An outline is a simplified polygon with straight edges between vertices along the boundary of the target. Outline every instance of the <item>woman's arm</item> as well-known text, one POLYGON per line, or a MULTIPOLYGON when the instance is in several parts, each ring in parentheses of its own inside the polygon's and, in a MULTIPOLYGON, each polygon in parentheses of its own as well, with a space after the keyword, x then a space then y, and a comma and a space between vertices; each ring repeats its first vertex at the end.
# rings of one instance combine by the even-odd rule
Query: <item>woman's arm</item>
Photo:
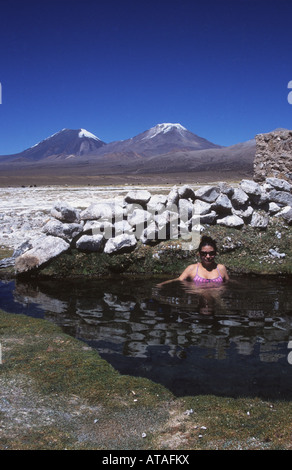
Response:
POLYGON ((157 287, 161 287, 163 285, 173 282, 178 281, 182 281, 186 280, 190 277, 195 265, 189 265, 178 278, 173 279, 165 281, 157 285, 157 287))

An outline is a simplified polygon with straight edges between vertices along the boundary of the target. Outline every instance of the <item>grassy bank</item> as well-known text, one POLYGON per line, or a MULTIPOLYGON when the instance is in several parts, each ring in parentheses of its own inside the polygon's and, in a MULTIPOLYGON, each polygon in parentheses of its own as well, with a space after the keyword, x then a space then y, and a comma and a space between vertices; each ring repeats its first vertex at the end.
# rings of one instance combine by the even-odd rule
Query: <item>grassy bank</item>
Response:
POLYGON ((66 335, 55 325, 47 321, 20 315, 12 315, 1 311, 0 341, 2 348, 2 362, 0 366, 1 401, 0 416, 0 450, 33 449, 68 449, 129 450, 236 449, 291 449, 291 406, 290 402, 270 401, 248 398, 222 398, 214 396, 200 396, 176 398, 165 388, 146 379, 123 376, 116 371, 93 350, 79 341, 66 335))

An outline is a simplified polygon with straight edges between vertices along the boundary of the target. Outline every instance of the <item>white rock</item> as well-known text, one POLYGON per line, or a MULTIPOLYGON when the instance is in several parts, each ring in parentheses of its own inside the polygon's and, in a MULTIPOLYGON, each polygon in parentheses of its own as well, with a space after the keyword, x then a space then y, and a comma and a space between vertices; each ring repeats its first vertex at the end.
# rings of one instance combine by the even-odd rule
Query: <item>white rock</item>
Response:
POLYGON ((118 222, 114 224, 114 228, 115 236, 125 233, 132 233, 134 229, 133 226, 131 226, 127 220, 121 220, 123 221, 118 221, 118 222))
POLYGON ((225 182, 219 182, 218 185, 219 189, 221 193, 225 194, 230 197, 233 193, 234 192, 234 188, 225 182))
POLYGON ((193 207, 194 213, 194 215, 203 215, 211 212, 211 204, 201 200, 197 199, 194 203, 193 207))
POLYGON ((42 232, 53 236, 62 238, 69 242, 75 237, 81 233, 83 229, 83 225, 75 223, 63 223, 58 220, 53 219, 48 221, 42 229, 42 232))
POLYGON ((236 215, 230 215, 218 220, 217 219, 217 224, 222 225, 229 227, 239 228, 243 226, 244 224, 244 223, 243 219, 236 215))
POLYGON ((261 214, 255 211, 254 211, 251 218, 250 225, 255 228, 266 228, 268 224, 269 220, 268 216, 266 215, 261 214))
POLYGON ((167 199, 166 209, 172 210, 174 206, 178 206, 179 196, 178 188, 175 186, 174 186, 169 193, 167 199))
POLYGON ((122 206, 114 203, 107 203, 100 202, 96 203, 92 203, 88 208, 81 212, 80 216, 82 220, 99 220, 113 222, 114 218, 118 218, 122 219, 123 215, 123 210, 122 206))
POLYGON ((281 208, 279 205, 274 202, 270 202, 268 208, 269 213, 272 215, 276 214, 278 212, 282 209, 281 208))
POLYGON ((76 243, 76 248, 82 251, 97 252, 101 252, 103 248, 104 240, 104 239, 103 235, 84 235, 80 237, 76 243))
POLYGON ((277 217, 281 217, 289 224, 287 225, 292 225, 292 209, 290 206, 286 206, 279 212, 274 216, 277 217))
POLYGON ((105 245, 104 252, 109 254, 118 252, 135 248, 135 247, 137 243, 136 237, 133 235, 122 234, 108 240, 105 245))
POLYGON ((107 239, 111 238, 113 236, 114 226, 111 222, 104 220, 106 221, 87 220, 83 228, 83 230, 84 234, 89 235, 102 235, 107 239))
MULTIPOLYGON (((155 221, 157 225, 159 233, 165 231, 167 226, 172 225, 176 226, 177 228, 179 221, 179 217, 178 212, 168 211, 170 210, 166 210, 161 213, 162 214, 157 214, 155 218, 155 221)), ((164 237, 158 237, 164 239, 166 238, 164 237)))
POLYGON ((279 190, 287 191, 287 192, 291 191, 292 185, 287 181, 286 180, 274 177, 269 177, 266 179, 266 183, 270 185, 276 189, 279 190))
POLYGON ((185 185, 181 187, 178 190, 179 197, 182 199, 191 199, 193 202, 195 198, 195 192, 189 185, 185 185))
POLYGON ((274 202, 281 205, 287 205, 292 206, 292 194, 288 192, 284 191, 279 191, 275 189, 274 189, 269 192, 269 198, 271 202, 274 202))
POLYGON ((252 180, 242 180, 240 183, 240 187, 246 194, 251 195, 260 196, 261 194, 261 189, 260 185, 252 180))
POLYGON ((235 208, 239 208, 243 206, 245 206, 249 199, 249 196, 240 188, 236 188, 235 187, 234 192, 231 198, 232 203, 234 207, 235 208))
POLYGON ((167 197, 165 195, 161 195, 157 194, 152 196, 151 197, 151 198, 147 204, 147 211, 152 213, 159 212, 160 212, 165 209, 167 201, 167 197))
POLYGON ((254 211, 253 207, 251 206, 247 206, 247 208, 243 209, 236 209, 232 208, 232 214, 237 216, 241 218, 245 221, 249 220, 251 217, 254 211))
POLYGON ((63 222, 72 223, 81 221, 80 220, 80 214, 78 210, 69 205, 69 204, 58 201, 54 206, 51 211, 51 216, 63 222))
POLYGON ((147 190, 132 190, 127 193, 127 194, 124 199, 126 203, 132 203, 139 204, 145 206, 150 201, 151 197, 151 193, 147 190))
POLYGON ((198 189, 195 193, 196 198, 203 200, 203 201, 211 203, 215 201, 219 195, 220 193, 219 187, 215 186, 209 186, 204 186, 198 189))
POLYGON ((225 212, 225 213, 229 211, 230 212, 232 208, 232 206, 231 202, 229 198, 226 194, 220 194, 218 198, 216 200, 212 205, 212 209, 213 209, 218 212, 225 212))
POLYGON ((135 209, 132 214, 128 217, 128 222, 132 228, 135 228, 136 233, 139 233, 138 238, 140 237, 142 230, 144 230, 144 225, 145 223, 149 223, 152 219, 153 215, 149 212, 145 210, 141 209, 135 209))
POLYGON ((63 252, 67 250, 70 246, 66 241, 60 238, 45 235, 33 240, 33 247, 18 257, 15 261, 15 268, 17 273, 22 273, 37 268, 52 259, 59 255, 63 252))
POLYGON ((270 248, 269 252, 271 256, 279 258, 283 258, 285 257, 285 253, 279 253, 277 250, 271 249, 270 248))

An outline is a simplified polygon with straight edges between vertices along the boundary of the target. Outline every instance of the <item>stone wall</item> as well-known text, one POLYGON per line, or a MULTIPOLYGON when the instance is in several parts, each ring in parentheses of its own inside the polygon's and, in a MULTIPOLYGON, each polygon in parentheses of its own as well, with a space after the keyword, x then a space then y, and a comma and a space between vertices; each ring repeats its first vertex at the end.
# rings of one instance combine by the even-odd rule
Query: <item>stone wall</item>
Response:
POLYGON ((271 177, 261 184, 251 180, 242 180, 236 188, 222 182, 213 186, 207 185, 196 190, 186 184, 178 189, 175 185, 167 195, 152 194, 146 190, 135 190, 129 191, 122 202, 112 203, 100 201, 93 202, 85 209, 81 211, 61 202, 56 202, 51 211, 51 217, 42 228, 39 236, 32 240, 26 240, 5 263, 13 262, 17 274, 30 271, 43 265, 53 258, 72 248, 80 252, 95 252, 109 255, 136 250, 138 243, 143 245, 159 243, 164 240, 181 240, 187 245, 186 249, 196 249, 200 239, 200 235, 206 226, 217 225, 240 229, 246 225, 259 230, 265 230, 273 217, 282 219, 284 224, 292 225, 292 185, 285 180, 271 177))
POLYGON ((259 134, 255 137, 256 141, 256 152, 254 162, 254 180, 258 182, 263 182, 268 177, 275 177, 291 181, 292 179, 292 130, 279 130, 265 134, 259 134))

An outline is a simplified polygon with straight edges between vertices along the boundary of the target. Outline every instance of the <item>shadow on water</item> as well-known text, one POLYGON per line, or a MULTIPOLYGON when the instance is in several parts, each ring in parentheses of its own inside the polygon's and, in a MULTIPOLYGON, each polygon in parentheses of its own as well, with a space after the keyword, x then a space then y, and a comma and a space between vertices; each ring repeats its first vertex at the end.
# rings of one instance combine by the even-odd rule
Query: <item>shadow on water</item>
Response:
POLYGON ((67 333, 83 341, 98 350, 99 354, 123 374, 146 377, 165 386, 177 396, 204 394, 233 397, 246 396, 268 399, 292 399, 292 365, 288 361, 288 344, 292 337, 292 296, 290 279, 238 278, 236 282, 218 288, 198 289, 190 283, 176 282, 157 288, 157 280, 131 280, 127 279, 96 281, 89 283, 42 281, 35 283, 14 282, 0 283, 0 308, 10 313, 22 313, 47 319, 57 324, 67 333))

